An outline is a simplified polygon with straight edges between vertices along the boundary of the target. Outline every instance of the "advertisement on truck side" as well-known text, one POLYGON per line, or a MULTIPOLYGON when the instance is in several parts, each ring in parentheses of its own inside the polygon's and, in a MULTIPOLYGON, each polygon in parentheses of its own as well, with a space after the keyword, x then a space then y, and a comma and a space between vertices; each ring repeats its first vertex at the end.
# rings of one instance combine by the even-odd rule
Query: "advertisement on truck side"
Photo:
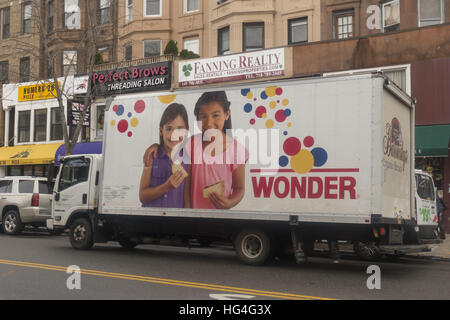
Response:
MULTIPOLYGON (((371 152, 372 126, 371 119, 373 80, 367 78, 353 81, 289 83, 236 87, 225 89, 193 90, 184 92, 126 96, 116 98, 107 114, 102 195, 103 212, 131 208, 135 214, 154 214, 176 210, 199 212, 269 212, 274 214, 303 212, 314 213, 371 214, 371 152)), ((398 203, 399 210, 405 210, 409 203, 398 203)), ((403 174, 410 177, 406 169, 403 174)))

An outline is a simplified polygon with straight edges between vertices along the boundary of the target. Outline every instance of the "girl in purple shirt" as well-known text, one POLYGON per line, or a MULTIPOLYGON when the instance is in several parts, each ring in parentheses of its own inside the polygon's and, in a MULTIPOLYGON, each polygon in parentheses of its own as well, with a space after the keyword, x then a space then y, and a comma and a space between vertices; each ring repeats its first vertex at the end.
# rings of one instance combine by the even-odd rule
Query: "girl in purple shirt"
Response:
MULTIPOLYGON (((156 157, 149 162, 145 163, 141 178, 139 196, 143 208, 144 207, 177 208, 185 208, 186 196, 189 197, 189 190, 184 189, 189 185, 185 181, 182 171, 178 171, 172 174, 172 160, 171 155, 173 148, 180 144, 179 140, 173 139, 172 135, 175 130, 185 130, 186 133, 189 128, 188 119, 185 107, 181 104, 173 103, 166 108, 161 118, 160 125, 160 141, 156 157)), ((187 172, 187 165, 182 163, 183 166, 187 172)))

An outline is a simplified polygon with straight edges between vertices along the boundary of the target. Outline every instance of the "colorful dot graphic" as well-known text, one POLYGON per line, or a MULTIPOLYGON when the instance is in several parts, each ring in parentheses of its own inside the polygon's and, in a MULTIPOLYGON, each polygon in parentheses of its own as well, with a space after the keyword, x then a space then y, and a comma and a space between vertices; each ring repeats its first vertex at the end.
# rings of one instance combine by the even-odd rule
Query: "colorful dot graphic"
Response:
POLYGON ((314 157, 310 151, 306 150, 301 150, 300 152, 291 158, 291 168, 296 172, 302 174, 309 173, 307 172, 311 171, 314 166, 314 157))
POLYGON ((249 103, 244 106, 244 110, 246 113, 250 113, 253 109, 253 106, 249 103))
POLYGON ((256 108, 255 115, 259 118, 263 118, 265 113, 266 114, 267 114, 267 110, 264 106, 260 106, 256 108))
POLYGON ((127 132, 128 126, 128 122, 125 120, 120 120, 118 124, 118 128, 119 132, 124 133, 126 130, 127 132))
POLYGON ((292 138, 289 138, 284 142, 283 147, 284 152, 288 155, 293 156, 299 153, 301 149, 301 143, 299 139, 294 137, 290 137, 292 138))
POLYGON ((140 100, 135 103, 134 109, 136 113, 142 113, 145 109, 145 102, 142 100, 140 100))
MULTIPOLYGON (((127 136, 131 138, 134 132, 128 131, 130 127, 136 128, 139 124, 139 120, 137 117, 133 117, 133 113, 126 109, 126 107, 122 105, 114 105, 112 111, 118 116, 123 118, 121 119, 114 119, 110 121, 110 125, 114 127, 117 125, 118 132, 127 134, 127 136)), ((133 108, 136 113, 141 113, 145 111, 146 106, 144 100, 139 100, 134 103, 133 108)))

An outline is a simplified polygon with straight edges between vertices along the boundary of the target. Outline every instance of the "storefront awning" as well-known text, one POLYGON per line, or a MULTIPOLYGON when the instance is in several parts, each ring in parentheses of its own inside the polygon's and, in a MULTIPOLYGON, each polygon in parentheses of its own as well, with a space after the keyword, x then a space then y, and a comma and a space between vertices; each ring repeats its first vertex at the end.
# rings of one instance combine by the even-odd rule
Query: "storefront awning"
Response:
POLYGON ((4 165, 8 166, 13 165, 27 165, 44 164, 48 164, 53 163, 56 150, 61 146, 61 143, 54 144, 47 144, 25 145, 9 147, 0 147, 0 165, 4 165))
POLYGON ((448 157, 449 151, 450 125, 434 125, 430 126, 417 126, 415 130, 416 141, 415 145, 416 151, 416 157, 448 157))
MULTIPOLYGON (((71 155, 86 154, 101 154, 102 152, 102 142, 89 142, 85 143, 77 143, 72 151, 71 155)), ((66 149, 64 144, 58 148, 58 149, 54 155, 54 158, 55 166, 59 166, 61 158, 65 156, 66 152, 66 149)))

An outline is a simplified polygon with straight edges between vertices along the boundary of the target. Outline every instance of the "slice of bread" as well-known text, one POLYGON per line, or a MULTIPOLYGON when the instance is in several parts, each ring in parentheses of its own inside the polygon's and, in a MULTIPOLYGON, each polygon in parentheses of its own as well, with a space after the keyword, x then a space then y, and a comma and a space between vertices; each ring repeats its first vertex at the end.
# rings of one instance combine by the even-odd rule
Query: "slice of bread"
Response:
POLYGON ((217 183, 206 187, 203 190, 203 198, 208 198, 211 193, 214 192, 218 194, 219 195, 224 195, 225 191, 225 182, 223 181, 221 181, 217 183))
POLYGON ((179 160, 177 160, 173 162, 172 167, 172 174, 176 173, 178 171, 182 171, 183 175, 183 178, 185 178, 189 175, 188 174, 182 165, 179 160))

